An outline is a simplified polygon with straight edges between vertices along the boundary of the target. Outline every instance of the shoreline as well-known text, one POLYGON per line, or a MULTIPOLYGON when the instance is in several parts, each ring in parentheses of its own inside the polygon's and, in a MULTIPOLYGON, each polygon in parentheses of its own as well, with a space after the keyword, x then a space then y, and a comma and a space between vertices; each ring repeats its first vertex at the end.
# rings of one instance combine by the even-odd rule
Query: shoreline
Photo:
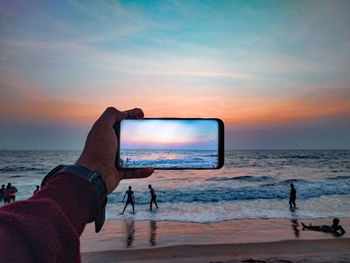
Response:
POLYGON ((340 218, 340 223, 347 232, 344 236, 337 238, 328 233, 314 231, 302 230, 301 221, 307 224, 310 222, 314 225, 331 224, 333 218, 307 219, 258 219, 236 220, 213 223, 193 223, 173 221, 107 221, 100 233, 94 233, 94 224, 88 224, 81 237, 81 246, 82 262, 95 262, 100 260, 104 262, 124 261, 131 262, 154 262, 156 257, 161 262, 208 262, 212 261, 239 260, 252 258, 257 259, 265 258, 273 260, 276 256, 283 259, 292 259, 296 256, 300 259, 308 258, 307 262, 318 262, 326 258, 330 261, 350 260, 350 217, 340 218))
POLYGON ((150 262, 190 262, 231 263, 239 262, 262 263, 285 263, 306 262, 317 263, 340 262, 350 262, 350 238, 344 238, 342 239, 301 240, 289 240, 272 242, 256 243, 228 244, 190 245, 181 245, 148 249, 122 250, 114 250, 82 253, 82 262, 86 263, 99 262, 111 263, 112 262, 150 262))

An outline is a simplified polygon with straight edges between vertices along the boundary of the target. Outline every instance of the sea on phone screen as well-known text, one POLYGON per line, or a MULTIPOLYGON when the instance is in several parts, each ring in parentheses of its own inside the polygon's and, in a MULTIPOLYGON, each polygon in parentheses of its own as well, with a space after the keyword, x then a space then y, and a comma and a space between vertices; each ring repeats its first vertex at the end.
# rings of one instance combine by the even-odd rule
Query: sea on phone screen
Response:
POLYGON ((158 150, 154 149, 150 150, 131 149, 129 150, 121 150, 120 156, 123 168, 139 168, 143 167, 166 168, 216 168, 218 165, 218 154, 217 150, 158 150))

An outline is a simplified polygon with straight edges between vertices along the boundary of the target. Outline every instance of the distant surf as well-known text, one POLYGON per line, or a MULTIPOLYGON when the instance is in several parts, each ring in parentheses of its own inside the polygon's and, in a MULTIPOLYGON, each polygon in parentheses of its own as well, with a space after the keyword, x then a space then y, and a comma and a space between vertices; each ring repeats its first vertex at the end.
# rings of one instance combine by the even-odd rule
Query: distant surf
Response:
POLYGON ((130 167, 136 168, 143 167, 166 168, 189 168, 193 167, 200 168, 212 168, 217 167, 218 164, 217 151, 209 150, 159 150, 125 149, 120 152, 120 156, 122 160, 124 169, 130 167))
MULTIPOLYGON (((309 218, 350 216, 350 150, 302 150, 250 151, 225 151, 225 167, 219 170, 157 171, 149 178, 138 180, 124 180, 110 196, 107 206, 107 220, 130 218, 137 220, 170 220, 200 222, 215 222, 235 219, 258 218, 296 218, 300 217, 309 218), (136 215, 127 214, 119 215, 124 205, 121 201, 126 190, 129 185, 134 188, 136 203, 136 215), (290 182, 295 185, 297 192, 297 207, 296 211, 290 211, 288 203, 290 182), (150 195, 147 185, 152 184, 156 192, 159 209, 149 212, 150 195)), ((19 190, 17 200, 25 199, 31 196, 37 183, 38 185, 46 173, 58 164, 73 164, 79 155, 80 151, 0 151, 0 184, 13 183, 19 190)), ((214 154, 206 152, 196 157, 201 162, 206 162, 212 158, 216 159, 214 154)), ((148 156, 150 161, 156 162, 158 154, 142 153, 148 156)), ((181 153, 182 158, 186 161, 185 154, 181 153)))

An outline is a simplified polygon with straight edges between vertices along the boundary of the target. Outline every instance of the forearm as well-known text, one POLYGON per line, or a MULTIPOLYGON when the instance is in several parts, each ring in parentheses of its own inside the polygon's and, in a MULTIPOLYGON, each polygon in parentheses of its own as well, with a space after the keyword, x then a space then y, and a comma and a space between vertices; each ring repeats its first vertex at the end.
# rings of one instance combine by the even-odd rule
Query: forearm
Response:
POLYGON ((98 210, 97 205, 97 197, 94 189, 91 183, 87 180, 75 174, 68 172, 60 172, 55 175, 55 177, 51 180, 34 196, 29 200, 37 200, 43 198, 49 198, 59 205, 59 207, 73 226, 79 236, 80 236, 86 224, 93 221, 95 214, 98 210))
POLYGON ((93 220, 93 214, 97 201, 93 188, 88 181, 75 175, 67 173, 62 173, 57 175, 50 181, 33 197, 25 201, 21 201, 4 206, 0 210, 0 236, 5 238, 1 238, 0 243, 0 254, 6 258, 10 263, 15 257, 17 262, 76 262, 80 261, 79 248, 79 238, 85 226, 88 222, 93 220))

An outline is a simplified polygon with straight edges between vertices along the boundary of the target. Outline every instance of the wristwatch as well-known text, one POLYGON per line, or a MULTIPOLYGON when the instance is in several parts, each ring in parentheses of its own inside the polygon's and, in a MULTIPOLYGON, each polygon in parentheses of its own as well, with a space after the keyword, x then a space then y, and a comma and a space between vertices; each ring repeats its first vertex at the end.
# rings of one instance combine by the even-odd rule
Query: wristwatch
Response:
POLYGON ((99 210, 97 216, 94 221, 95 221, 95 231, 96 233, 100 231, 105 221, 105 209, 107 202, 107 189, 105 183, 102 178, 101 174, 97 171, 92 171, 85 167, 76 165, 58 165, 45 176, 42 181, 41 186, 43 186, 50 180, 59 172, 65 172, 72 173, 88 180, 93 186, 95 190, 98 200, 98 208, 99 210))

